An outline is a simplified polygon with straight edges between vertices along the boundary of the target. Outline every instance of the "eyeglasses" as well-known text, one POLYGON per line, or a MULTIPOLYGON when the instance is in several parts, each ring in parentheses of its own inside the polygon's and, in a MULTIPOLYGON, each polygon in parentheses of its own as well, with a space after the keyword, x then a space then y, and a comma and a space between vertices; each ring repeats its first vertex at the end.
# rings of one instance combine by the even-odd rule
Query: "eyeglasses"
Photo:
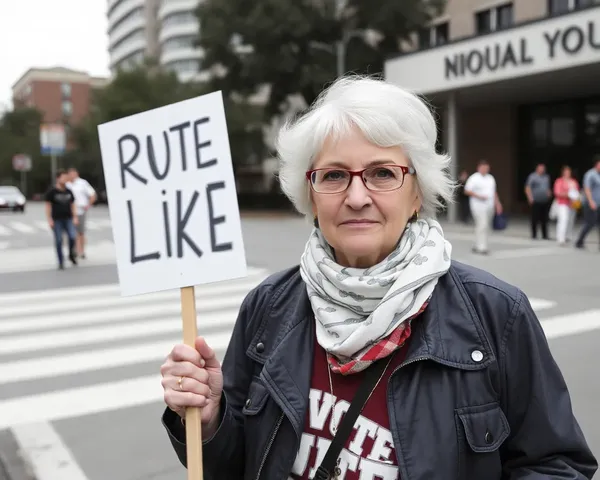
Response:
POLYGON ((363 183, 368 190, 378 192, 384 192, 396 190, 402 187, 406 175, 415 175, 415 169, 410 167, 393 164, 394 165, 378 165, 355 171, 339 168, 323 168, 310 170, 306 172, 306 177, 309 181, 313 190, 317 193, 326 194, 334 194, 341 193, 348 189, 354 176, 360 177, 363 183))

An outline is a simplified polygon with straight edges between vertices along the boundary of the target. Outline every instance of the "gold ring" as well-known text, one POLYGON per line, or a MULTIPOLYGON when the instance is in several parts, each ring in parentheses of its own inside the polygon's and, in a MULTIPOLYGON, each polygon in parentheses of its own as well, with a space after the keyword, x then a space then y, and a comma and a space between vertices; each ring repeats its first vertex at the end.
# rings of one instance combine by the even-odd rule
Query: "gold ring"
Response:
POLYGON ((180 376, 178 380, 179 389, 182 391, 183 391, 182 382, 184 377, 182 376, 180 376))

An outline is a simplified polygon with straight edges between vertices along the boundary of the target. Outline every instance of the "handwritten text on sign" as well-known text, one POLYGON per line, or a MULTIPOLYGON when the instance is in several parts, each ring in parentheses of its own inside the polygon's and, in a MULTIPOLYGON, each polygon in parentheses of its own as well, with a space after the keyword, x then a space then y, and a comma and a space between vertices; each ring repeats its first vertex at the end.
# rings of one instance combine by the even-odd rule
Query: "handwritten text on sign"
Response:
POLYGON ((99 131, 111 218, 115 240, 120 283, 123 294, 143 293, 236 278, 245 275, 246 267, 237 200, 224 111, 220 92, 207 95, 101 125, 99 131))

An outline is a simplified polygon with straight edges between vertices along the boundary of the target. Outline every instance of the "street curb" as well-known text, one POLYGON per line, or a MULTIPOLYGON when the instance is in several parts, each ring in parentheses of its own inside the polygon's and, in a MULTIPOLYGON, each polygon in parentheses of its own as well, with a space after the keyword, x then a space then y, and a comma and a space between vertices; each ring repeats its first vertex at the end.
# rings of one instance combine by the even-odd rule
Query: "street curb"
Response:
POLYGON ((0 432, 0 480, 36 480, 35 475, 21 453, 19 446, 10 430, 4 430, 0 432))

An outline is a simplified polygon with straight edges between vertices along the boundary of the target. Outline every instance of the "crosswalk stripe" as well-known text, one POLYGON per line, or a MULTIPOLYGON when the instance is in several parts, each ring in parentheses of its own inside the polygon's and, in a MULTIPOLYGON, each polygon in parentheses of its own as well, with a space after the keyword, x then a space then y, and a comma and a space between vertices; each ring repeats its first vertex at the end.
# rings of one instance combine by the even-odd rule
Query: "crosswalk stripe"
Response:
MULTIPOLYGON (((171 317, 164 319, 143 320, 124 322, 119 316, 119 322, 96 326, 83 326, 62 331, 57 331, 3 336, 0 345, 0 355, 28 352, 32 353, 40 350, 67 347, 80 347, 118 340, 129 339, 133 340, 160 334, 171 334, 182 330, 181 317, 171 317)), ((197 322, 199 331, 214 327, 228 327, 234 325, 243 296, 239 296, 235 301, 229 300, 228 308, 221 311, 200 316, 197 322)), ((172 311, 180 311, 179 305, 169 306, 172 311)), ((137 319, 144 318, 136 315, 137 319)))
POLYGON ((161 400, 163 396, 160 374, 126 379, 83 387, 75 387, 68 389, 48 392, 0 401, 0 429, 18 425, 43 421, 52 421, 142 405, 161 400))
MULTIPOLYGON (((65 287, 47 290, 33 290, 22 292, 0 294, 0 306, 2 309, 12 303, 26 303, 45 300, 52 302, 65 300, 70 302, 73 298, 81 296, 109 294, 112 295, 118 295, 124 302, 130 299, 141 298, 147 299, 155 296, 164 295, 167 297, 179 298, 179 290, 174 290, 154 293, 132 297, 120 297, 120 290, 118 284, 110 283, 112 284, 93 285, 89 285, 78 287, 65 287)), ((263 276, 267 274, 267 270, 260 268, 248 266, 246 279, 255 276, 263 276)), ((212 288, 221 288, 222 285, 226 285, 230 282, 218 282, 220 283, 208 284, 196 287, 197 291, 212 288)), ((234 282, 245 282, 244 277, 234 282)), ((50 255, 54 254, 51 250, 50 255)))
POLYGON ((71 453, 52 426, 46 422, 37 422, 32 424, 22 425, 11 429, 18 444, 21 455, 33 474, 33 478, 40 480, 88 480, 86 475, 74 459, 71 453))
POLYGON ((50 231, 50 228, 47 222, 39 220, 40 221, 35 221, 34 224, 41 230, 46 231, 50 231))
POLYGON ((10 226, 15 230, 21 233, 25 233, 27 234, 34 233, 35 229, 31 226, 25 223, 13 221, 14 222, 10 222, 10 226))
MULTIPOLYGON (((167 302, 172 306, 179 307, 179 291, 168 291, 144 295, 128 297, 122 297, 115 295, 97 297, 93 294, 81 296, 70 294, 62 298, 58 293, 58 298, 50 303, 37 301, 33 304, 18 304, 10 306, 8 302, 4 302, 0 295, 0 320, 6 318, 8 322, 0 322, 0 332, 10 331, 12 327, 7 327, 11 321, 17 321, 25 325, 31 323, 22 318, 41 314, 49 326, 57 326, 62 325, 61 318, 66 318, 69 314, 64 312, 68 309, 80 315, 79 310, 84 310, 89 315, 109 315, 113 311, 112 307, 118 308, 119 315, 131 311, 134 315, 136 306, 141 315, 152 314, 152 310, 158 302, 167 302), (100 308, 104 310, 93 310, 100 308)), ((224 294, 233 294, 244 293, 250 290, 262 277, 255 276, 243 281, 233 282, 227 285, 213 284, 195 288, 197 304, 200 309, 209 309, 208 305, 218 305, 220 300, 214 297, 224 294)), ((155 313, 170 314, 173 310, 162 310, 155 313)), ((38 322, 36 328, 45 326, 38 322)))
POLYGON ((0 236, 8 236, 12 235, 12 231, 4 226, 0 224, 0 236))
MULTIPOLYGON (((102 349, 91 352, 81 352, 59 356, 48 356, 0 364, 0 379, 2 384, 20 381, 28 381, 57 376, 112 368, 163 360, 174 345, 181 342, 181 338, 174 336, 170 339, 149 343, 137 344, 120 347, 102 349)), ((208 335, 207 340, 215 350, 226 349, 232 333, 227 333, 208 335)))

